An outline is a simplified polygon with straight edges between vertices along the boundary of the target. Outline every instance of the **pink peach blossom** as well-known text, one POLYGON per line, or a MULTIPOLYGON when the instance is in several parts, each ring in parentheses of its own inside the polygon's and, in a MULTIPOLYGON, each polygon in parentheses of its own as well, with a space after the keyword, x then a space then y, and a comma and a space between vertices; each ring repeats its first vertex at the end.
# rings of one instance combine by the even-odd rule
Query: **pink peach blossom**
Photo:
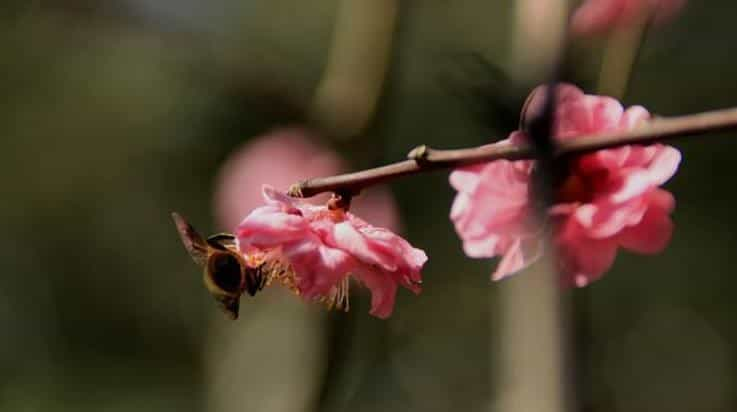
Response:
POLYGON ((685 0, 586 0, 573 14, 571 22, 571 28, 574 33, 585 35, 602 33, 617 27, 625 27, 637 21, 646 13, 651 14, 654 23, 662 23, 673 18, 685 4, 685 0))
MULTIPOLYGON (((676 171, 681 158, 680 152, 671 146, 656 144, 649 146, 632 145, 602 150, 572 158, 568 163, 568 174, 557 189, 555 202, 548 211, 548 219, 553 228, 553 242, 558 254, 563 283, 583 286, 598 278, 612 266, 618 247, 640 253, 651 254, 660 252, 669 242, 674 227, 669 217, 676 201, 670 193, 660 188, 676 171)), ((458 191, 450 215, 468 256, 477 258, 499 256, 503 257, 491 278, 498 280, 529 266, 542 253, 538 233, 531 219, 530 188, 534 162, 498 160, 484 164, 458 169, 451 174, 450 183, 458 191)), ((608 131, 632 129, 650 116, 640 105, 625 109, 615 99, 585 94, 570 84, 557 88, 554 133, 557 140, 573 139, 581 135, 608 131)), ((525 110, 527 115, 539 109, 544 88, 538 88, 532 93, 525 110)), ((507 140, 495 144, 518 144, 527 138, 523 131, 514 131, 507 140)))
POLYGON ((323 302, 340 307, 347 304, 349 275, 357 279, 371 291, 371 315, 386 319, 392 313, 398 284, 416 293, 420 292, 421 275, 420 271, 427 258, 423 251, 415 248, 399 236, 386 229, 372 226, 351 213, 338 209, 332 210, 325 206, 316 206, 288 196, 265 185, 262 192, 267 205, 254 209, 238 227, 236 233, 240 249, 252 267, 264 265, 270 279, 278 279, 304 298, 323 302))
MULTIPOLYGON (((233 151, 223 164, 215 181, 214 208, 219 225, 228 230, 236 226, 246 214, 262 204, 261 185, 268 184, 285 192, 291 184, 306 178, 333 175, 345 172, 348 168, 337 153, 319 144, 316 136, 304 127, 292 126, 276 128, 246 143, 233 151)), ((353 205, 355 211, 377 225, 398 232, 401 227, 401 221, 396 203, 391 193, 386 188, 376 187, 365 190, 353 205)), ((309 202, 323 203, 328 199, 328 195, 310 198, 309 202)))

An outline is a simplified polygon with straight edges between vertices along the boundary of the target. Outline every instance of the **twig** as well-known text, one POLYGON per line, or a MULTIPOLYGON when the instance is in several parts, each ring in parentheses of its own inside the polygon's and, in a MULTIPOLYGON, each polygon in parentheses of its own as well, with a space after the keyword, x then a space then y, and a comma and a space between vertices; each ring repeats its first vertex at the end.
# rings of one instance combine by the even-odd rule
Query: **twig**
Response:
MULTIPOLYGON (((501 159, 514 160, 531 159, 535 158, 535 153, 529 145, 494 144, 465 149, 441 150, 420 146, 410 152, 407 160, 357 172, 327 177, 309 179, 293 185, 289 191, 289 195, 297 197, 311 197, 324 192, 336 192, 358 194, 364 188, 389 181, 404 176, 440 169, 472 165, 501 159)), ((725 109, 669 118, 656 118, 631 131, 623 132, 614 132, 583 136, 561 142, 557 146, 556 156, 575 153, 581 153, 623 145, 652 143, 680 137, 737 128, 737 108, 725 109)))
POLYGON ((633 69, 641 54, 645 39, 649 31, 654 15, 653 10, 645 10, 630 24, 624 27, 618 27, 611 33, 604 50, 598 82, 597 94, 610 96, 619 99, 623 98, 626 94, 631 80, 633 69))
POLYGON ((328 130, 333 136, 346 139, 356 137, 370 124, 380 98, 389 67, 400 4, 399 0, 342 0, 339 5, 335 28, 326 66, 313 98, 311 110, 311 116, 318 126, 328 130))

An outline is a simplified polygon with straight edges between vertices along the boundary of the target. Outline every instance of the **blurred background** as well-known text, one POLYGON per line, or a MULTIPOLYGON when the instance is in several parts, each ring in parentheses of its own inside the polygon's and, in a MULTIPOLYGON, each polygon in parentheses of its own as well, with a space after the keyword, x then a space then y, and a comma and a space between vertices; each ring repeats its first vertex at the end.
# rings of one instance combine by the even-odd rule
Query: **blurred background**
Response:
MULTIPOLYGON (((520 106, 529 90, 525 61, 545 51, 533 42, 519 44, 515 1, 425 1, 167 0, 5 1, 0 14, 0 188, 0 228, 0 411, 469 411, 496 410, 500 388, 494 377, 499 332, 494 306, 500 291, 520 278, 490 285, 493 262, 465 258, 448 216, 453 196, 445 171, 401 180, 355 199, 355 207, 401 233, 430 256, 421 297, 400 290, 394 315, 385 321, 369 317, 367 293, 354 286, 351 312, 326 312, 277 288, 242 302, 241 320, 228 321, 202 287, 201 273, 183 250, 168 213, 177 209, 205 234, 230 229, 258 201, 261 182, 272 179, 283 188, 296 179, 378 165, 401 159, 417 144, 446 148, 475 145, 503 138, 516 126, 520 106)), ((661 257, 619 255, 612 271, 588 288, 564 292, 572 300, 581 410, 594 411, 732 411, 737 409, 737 281, 733 251, 737 241, 734 132, 683 139, 675 143, 685 154, 680 171, 667 186, 678 199, 674 240, 661 257)), ((673 22, 649 31, 635 63, 625 104, 642 104, 659 115, 675 115, 737 105, 737 44, 733 28, 737 6, 728 0, 691 1, 673 22)), ((576 39, 566 60, 565 78, 593 93, 607 38, 576 39)))

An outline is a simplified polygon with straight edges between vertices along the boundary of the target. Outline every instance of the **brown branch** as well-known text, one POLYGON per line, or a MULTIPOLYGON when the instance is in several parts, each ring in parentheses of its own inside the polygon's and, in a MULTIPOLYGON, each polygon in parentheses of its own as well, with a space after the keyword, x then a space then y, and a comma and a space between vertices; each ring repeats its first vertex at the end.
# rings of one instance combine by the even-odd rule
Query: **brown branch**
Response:
MULTIPOLYGON (((364 188, 389 181, 399 177, 445 168, 453 168, 502 159, 513 160, 532 159, 536 156, 529 145, 517 146, 506 144, 494 144, 465 149, 441 150, 420 146, 412 150, 408 155, 409 160, 402 161, 371 169, 340 175, 310 179, 297 183, 290 188, 289 195, 297 197, 310 197, 325 192, 340 192, 346 194, 357 194, 364 188)), ((670 118, 656 118, 631 131, 625 132, 613 132, 596 135, 582 136, 558 143, 556 155, 580 153, 629 144, 646 144, 686 136, 737 128, 737 107, 670 118)))

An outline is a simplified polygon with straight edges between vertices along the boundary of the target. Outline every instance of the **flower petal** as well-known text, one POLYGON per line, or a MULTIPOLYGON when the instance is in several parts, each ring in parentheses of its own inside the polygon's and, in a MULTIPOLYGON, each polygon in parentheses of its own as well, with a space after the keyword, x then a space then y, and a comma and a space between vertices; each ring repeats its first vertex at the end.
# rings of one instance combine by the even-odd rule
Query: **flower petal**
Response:
POLYGON ((248 216, 243 221, 236 230, 236 234, 242 244, 246 244, 262 248, 275 246, 285 242, 292 241, 303 237, 307 230, 307 223, 301 216, 277 212, 275 212, 268 206, 256 210, 248 216))
POLYGON ((358 263, 347 253, 339 249, 327 247, 315 236, 310 236, 294 242, 283 244, 282 250, 296 274, 297 286, 301 293, 307 298, 312 298, 322 295, 326 295, 330 290, 334 286, 350 272, 358 267, 358 263))
POLYGON ((517 273, 522 270, 528 267, 538 260, 542 254, 542 241, 536 238, 532 238, 527 240, 516 239, 510 247, 506 250, 495 271, 492 275, 492 280, 497 281, 517 273))
POLYGON ((564 283, 574 286, 581 287, 597 279, 612 266, 616 255, 617 243, 610 239, 593 239, 588 237, 573 220, 569 220, 563 227, 556 237, 555 242, 559 252, 558 263, 563 274, 564 283))
POLYGON ((654 186, 651 179, 651 174, 646 170, 640 170, 624 169, 619 171, 616 179, 618 188, 606 198, 614 203, 623 203, 635 197, 643 194, 649 190, 654 186))
POLYGON ((288 210, 295 209, 296 205, 297 199, 291 197, 269 185, 263 185, 262 190, 263 196, 266 203, 272 205, 278 205, 288 210))
POLYGON ((662 185, 672 177, 677 170, 681 160, 681 152, 674 148, 669 146, 658 145, 658 151, 652 160, 648 168, 650 172, 651 183, 656 186, 662 185))
POLYGON ((365 264, 378 266, 387 271, 392 272, 397 269, 396 260, 391 257, 377 251, 375 243, 371 242, 348 221, 344 221, 333 226, 333 237, 336 246, 352 255, 365 264))
POLYGON ((649 111, 642 106, 636 105, 628 108, 623 114, 619 122, 619 129, 629 130, 633 129, 646 121, 650 119, 650 115, 649 111))
POLYGON ((370 314, 379 318, 386 319, 392 314, 397 292, 397 284, 381 274, 381 273, 369 270, 358 270, 352 274, 371 291, 371 307, 370 314))
POLYGON ((617 237, 619 244, 623 247, 629 250, 644 254, 653 254, 661 252, 668 244, 672 236, 673 230, 673 224, 669 216, 675 202, 672 195, 666 191, 659 189, 649 196, 650 206, 645 214, 639 224, 627 228, 620 233, 617 237))

